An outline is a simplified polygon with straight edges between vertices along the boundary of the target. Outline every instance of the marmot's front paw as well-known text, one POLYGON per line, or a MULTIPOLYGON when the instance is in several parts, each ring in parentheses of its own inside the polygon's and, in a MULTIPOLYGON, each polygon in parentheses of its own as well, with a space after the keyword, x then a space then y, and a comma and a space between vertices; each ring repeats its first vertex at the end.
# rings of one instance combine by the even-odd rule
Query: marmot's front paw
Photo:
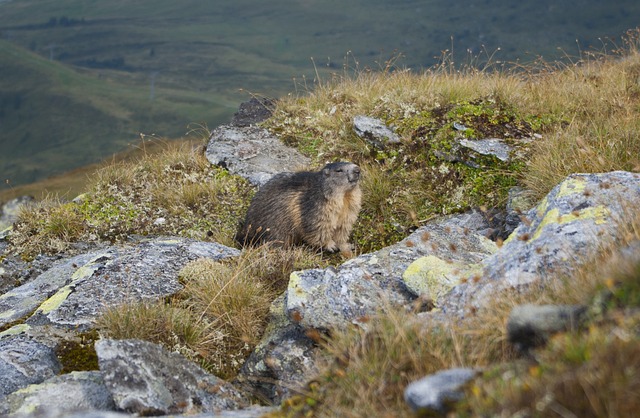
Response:
POLYGON ((344 257, 349 258, 353 257, 353 245, 349 243, 344 243, 339 246, 340 252, 344 257))
POLYGON ((332 253, 333 253, 337 252, 340 248, 334 241, 330 241, 323 247, 325 251, 332 253))

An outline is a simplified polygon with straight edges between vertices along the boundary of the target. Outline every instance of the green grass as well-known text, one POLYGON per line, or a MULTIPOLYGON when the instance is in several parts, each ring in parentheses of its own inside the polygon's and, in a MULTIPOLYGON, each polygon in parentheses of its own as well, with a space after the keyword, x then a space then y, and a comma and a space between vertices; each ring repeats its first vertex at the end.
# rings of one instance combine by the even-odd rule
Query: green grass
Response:
POLYGON ((50 174, 68 171, 81 165, 97 162, 108 156, 126 148, 128 144, 139 142, 139 133, 171 137, 183 137, 190 129, 189 124, 204 123, 215 114, 211 109, 218 109, 219 118, 230 113, 231 109, 217 104, 214 97, 205 97, 192 92, 158 87, 156 100, 150 101, 148 87, 126 84, 75 69, 24 50, 6 41, 0 41, 0 55, 8 60, 0 68, 0 118, 3 127, 0 144, 0 154, 7 157, 0 159, 0 170, 10 186, 33 181, 50 174), (29 84, 23 80, 26 73, 29 84))

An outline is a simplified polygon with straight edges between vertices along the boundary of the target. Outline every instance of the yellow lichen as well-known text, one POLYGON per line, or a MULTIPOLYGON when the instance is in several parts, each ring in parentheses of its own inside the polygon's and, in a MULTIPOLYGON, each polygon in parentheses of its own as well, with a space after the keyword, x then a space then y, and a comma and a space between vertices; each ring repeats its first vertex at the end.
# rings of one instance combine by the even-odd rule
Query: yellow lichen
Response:
POLYGON ((553 224, 564 224, 579 221, 577 220, 593 219, 596 225, 600 225, 606 223, 610 212, 605 206, 596 206, 587 208, 566 214, 561 214, 557 208, 548 211, 537 228, 531 240, 532 241, 540 237, 544 228, 548 225, 553 224))
POLYGON ((555 198, 560 198, 568 196, 574 194, 583 193, 585 189, 586 185, 586 180, 582 177, 578 177, 574 178, 566 180, 560 184, 560 188, 555 198))
POLYGON ((409 289, 418 294, 429 296, 433 301, 459 283, 462 278, 471 276, 480 272, 482 268, 477 264, 468 264, 460 262, 449 261, 443 260, 433 255, 422 257, 419 258, 409 265, 403 274, 402 278, 409 289))
POLYGON ((27 332, 31 327, 27 324, 18 324, 2 332, 0 332, 0 338, 7 336, 18 335, 27 332))

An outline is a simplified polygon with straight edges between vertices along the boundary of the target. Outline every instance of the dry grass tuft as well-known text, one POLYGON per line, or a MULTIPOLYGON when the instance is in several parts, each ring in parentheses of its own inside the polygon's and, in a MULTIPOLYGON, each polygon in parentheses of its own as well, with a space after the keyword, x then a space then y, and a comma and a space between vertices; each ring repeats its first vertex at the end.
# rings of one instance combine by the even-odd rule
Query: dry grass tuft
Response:
POLYGON ((76 241, 86 228, 84 218, 73 204, 63 203, 54 197, 49 197, 44 200, 32 205, 25 206, 21 209, 18 220, 14 225, 10 238, 11 245, 26 259, 30 259, 41 253, 60 252, 67 250, 72 242, 76 241))
POLYGON ((319 255, 298 248, 288 250, 263 247, 247 249, 238 258, 218 262, 207 259, 194 260, 183 268, 180 275, 185 288, 169 302, 126 304, 107 310, 99 321, 99 327, 104 335, 114 338, 139 338, 162 344, 170 350, 178 351, 201 364, 221 378, 232 378, 260 339, 267 322, 271 303, 286 287, 290 273, 295 270, 326 265, 319 255))

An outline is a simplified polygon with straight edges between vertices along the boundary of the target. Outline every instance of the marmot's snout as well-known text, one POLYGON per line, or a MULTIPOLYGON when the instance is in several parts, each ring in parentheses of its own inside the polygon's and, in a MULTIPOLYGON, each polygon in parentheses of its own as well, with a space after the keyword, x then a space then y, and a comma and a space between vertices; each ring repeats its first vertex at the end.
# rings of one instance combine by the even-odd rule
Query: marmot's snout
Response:
POLYGON ((359 166, 355 165, 353 165, 349 171, 348 169, 347 176, 347 177, 350 183, 354 184, 358 182, 360 177, 361 170, 360 170, 359 166))

